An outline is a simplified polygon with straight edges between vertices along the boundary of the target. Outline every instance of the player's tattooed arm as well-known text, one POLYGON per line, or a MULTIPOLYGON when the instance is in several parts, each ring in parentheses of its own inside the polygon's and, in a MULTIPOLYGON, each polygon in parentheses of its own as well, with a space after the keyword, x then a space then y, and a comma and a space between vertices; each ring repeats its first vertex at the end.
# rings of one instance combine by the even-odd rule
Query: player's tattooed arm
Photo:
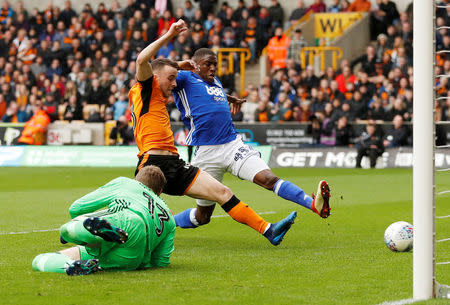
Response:
POLYGON ((170 28, 165 34, 142 50, 138 56, 136 60, 136 76, 139 81, 144 81, 148 79, 153 76, 153 72, 151 66, 149 62, 156 54, 161 47, 166 43, 174 38, 181 33, 187 30, 187 27, 184 21, 181 19, 176 22, 172 24, 170 28))
POLYGON ((242 104, 246 102, 246 99, 242 99, 237 97, 226 94, 228 102, 229 102, 231 108, 230 109, 231 114, 233 115, 239 112, 241 108, 242 104))

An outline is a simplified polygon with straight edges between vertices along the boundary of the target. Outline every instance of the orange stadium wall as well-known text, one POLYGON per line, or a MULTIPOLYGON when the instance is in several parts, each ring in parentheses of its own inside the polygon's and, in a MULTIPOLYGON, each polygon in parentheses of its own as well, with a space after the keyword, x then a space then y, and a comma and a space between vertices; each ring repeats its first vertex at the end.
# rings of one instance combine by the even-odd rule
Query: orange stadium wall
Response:
MULTIPOLYGON (((63 8, 65 0, 22 0, 26 8, 30 10, 36 7, 42 10, 51 2, 56 6, 63 8)), ((90 3, 95 10, 99 3, 105 3, 108 8, 109 5, 109 1, 101 0, 90 0, 88 1, 84 0, 78 1, 72 0, 72 6, 75 10, 80 11, 85 3, 90 3)), ((298 1, 296 0, 279 0, 280 4, 284 8, 285 12, 285 18, 289 17, 291 11, 296 8, 298 1)), ((407 7, 413 0, 393 0, 396 4, 399 11, 404 11, 407 7)), ((175 8, 184 6, 185 0, 171 0, 173 5, 175 8)), ((259 3, 264 6, 271 6, 271 0, 259 0, 259 3)), ((230 6, 237 7, 238 0, 226 0, 230 6)), ((122 7, 126 7, 127 0, 118 0, 122 7)), ((304 0, 306 6, 311 5, 315 0, 304 0)), ((328 5, 332 4, 332 0, 325 0, 324 2, 328 5)), ((245 0, 247 6, 251 6, 251 0, 245 0)), ((14 8, 16 0, 9 0, 14 8)), ((199 4, 194 1, 196 0, 191 0, 191 1, 197 8, 199 4)), ((222 0, 217 0, 219 5, 225 1, 222 0)), ((372 4, 375 5, 375 0, 371 0, 372 4)))

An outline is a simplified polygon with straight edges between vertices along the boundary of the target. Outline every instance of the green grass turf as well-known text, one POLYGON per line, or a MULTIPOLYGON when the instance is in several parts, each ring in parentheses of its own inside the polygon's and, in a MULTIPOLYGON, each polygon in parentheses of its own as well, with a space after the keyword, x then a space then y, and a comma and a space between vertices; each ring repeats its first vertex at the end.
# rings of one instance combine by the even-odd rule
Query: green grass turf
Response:
MULTIPOLYGON (((67 210, 72 201, 115 177, 132 175, 134 169, 78 168, 0 168, 0 250, 0 304, 268 304, 375 304, 412 297, 412 253, 392 253, 383 244, 383 234, 386 227, 393 222, 401 220, 412 222, 412 170, 274 169, 276 174, 301 186, 309 193, 315 191, 316 184, 324 176, 332 187, 332 216, 325 221, 303 208, 281 199, 272 193, 234 177, 226 176, 224 181, 241 200, 251 205, 258 212, 274 212, 262 216, 273 222, 285 217, 290 211, 298 210, 299 217, 281 245, 275 248, 253 230, 235 222, 229 217, 214 218, 209 225, 193 230, 177 229, 175 248, 169 268, 130 272, 105 272, 82 277, 70 277, 60 274, 33 272, 30 261, 39 253, 50 252, 64 248, 56 231, 12 235, 3 233, 57 228, 70 219, 67 210)), ((194 200, 187 197, 163 196, 175 214, 194 205, 194 200)), ((450 261, 450 241, 436 244, 437 262, 450 261)), ((450 218, 436 220, 438 240, 450 237, 450 218)), ((450 215, 449 194, 437 197, 436 215, 450 215)), ((450 265, 437 265, 436 274, 439 282, 450 284, 450 265)), ((437 173, 437 192, 448 189, 450 182, 450 174, 437 173)), ((416 304, 448 304, 448 300, 433 300, 416 304)), ((225 215, 217 206, 215 215, 225 215)))

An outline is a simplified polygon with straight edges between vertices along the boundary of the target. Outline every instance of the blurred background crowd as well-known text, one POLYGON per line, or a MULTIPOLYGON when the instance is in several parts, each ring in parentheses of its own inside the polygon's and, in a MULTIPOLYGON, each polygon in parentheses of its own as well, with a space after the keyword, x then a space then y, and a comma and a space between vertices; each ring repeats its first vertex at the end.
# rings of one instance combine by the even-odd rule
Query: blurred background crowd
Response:
MULTIPOLYGON (((251 58, 247 65, 255 65, 265 47, 271 64, 270 73, 263 82, 248 85, 245 89, 247 102, 232 120, 247 122, 297 122, 308 123, 316 145, 351 145, 358 136, 352 129, 351 122, 366 122, 370 125, 386 122, 394 122, 394 132, 389 136, 380 134, 384 147, 411 144, 410 130, 403 125, 413 117, 412 18, 412 5, 400 13, 393 1, 379 0, 374 4, 367 0, 335 0, 328 6, 321 0, 315 0, 310 6, 299 0, 295 10, 286 12, 279 0, 272 0, 270 6, 261 6, 257 0, 239 0, 234 8, 226 2, 211 0, 184 1, 184 6, 174 9, 170 0, 128 0, 127 5, 122 7, 116 0, 93 8, 88 2, 80 12, 76 12, 68 0, 63 7, 54 6, 50 2, 44 10, 34 9, 28 12, 21 1, 3 2, 0 12, 0 118, 2 122, 27 122, 38 108, 43 108, 52 120, 83 120, 87 122, 122 121, 130 120, 128 108, 128 90, 134 83, 135 59, 142 49, 168 30, 171 24, 181 18, 189 24, 189 31, 163 47, 156 56, 177 60, 188 59, 196 49, 203 47, 216 48, 246 47, 251 50, 251 58), (364 54, 353 60, 343 59, 336 70, 328 66, 317 75, 311 65, 301 69, 299 54, 301 49, 307 45, 301 29, 296 29, 287 37, 283 31, 309 12, 345 12, 362 11, 371 15, 371 41, 364 54)), ((436 84, 438 97, 450 96, 450 85, 447 77, 450 72, 450 60, 444 52, 436 56, 436 84)), ((438 8, 436 14, 436 25, 443 28, 436 31, 436 51, 450 50, 450 32, 444 27, 450 25, 449 10, 438 8)), ((435 102, 436 121, 450 121, 450 101, 443 99, 435 102)), ((235 73, 225 73, 220 78, 228 93, 237 95, 235 87, 235 73)), ((169 106, 172 120, 179 120, 179 115, 173 106, 169 106)), ((319 40, 318 45, 327 43, 319 40)))

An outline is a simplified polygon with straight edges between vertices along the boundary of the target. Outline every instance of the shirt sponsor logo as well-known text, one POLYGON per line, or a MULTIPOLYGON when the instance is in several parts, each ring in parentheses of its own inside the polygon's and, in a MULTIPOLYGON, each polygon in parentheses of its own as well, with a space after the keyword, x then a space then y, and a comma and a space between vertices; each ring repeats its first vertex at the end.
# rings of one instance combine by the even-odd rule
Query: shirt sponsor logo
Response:
POLYGON ((226 102, 227 100, 224 93, 222 89, 217 87, 212 87, 205 85, 206 90, 208 94, 214 96, 214 100, 218 102, 226 102))
MULTIPOLYGON (((355 168, 357 152, 355 148, 345 148, 341 149, 337 148, 320 148, 315 151, 308 150, 306 151, 300 151, 293 149, 279 149, 274 151, 273 157, 270 166, 273 167, 308 167, 312 168, 316 167, 327 168, 355 168)), ((413 155, 411 147, 400 147, 386 150, 381 156, 377 158, 377 168, 409 168, 413 166, 413 155)), ((436 168, 449 168, 450 164, 450 150, 444 150, 435 153, 435 164, 436 168)), ((362 158, 362 168, 370 168, 369 158, 367 156, 362 158)))

